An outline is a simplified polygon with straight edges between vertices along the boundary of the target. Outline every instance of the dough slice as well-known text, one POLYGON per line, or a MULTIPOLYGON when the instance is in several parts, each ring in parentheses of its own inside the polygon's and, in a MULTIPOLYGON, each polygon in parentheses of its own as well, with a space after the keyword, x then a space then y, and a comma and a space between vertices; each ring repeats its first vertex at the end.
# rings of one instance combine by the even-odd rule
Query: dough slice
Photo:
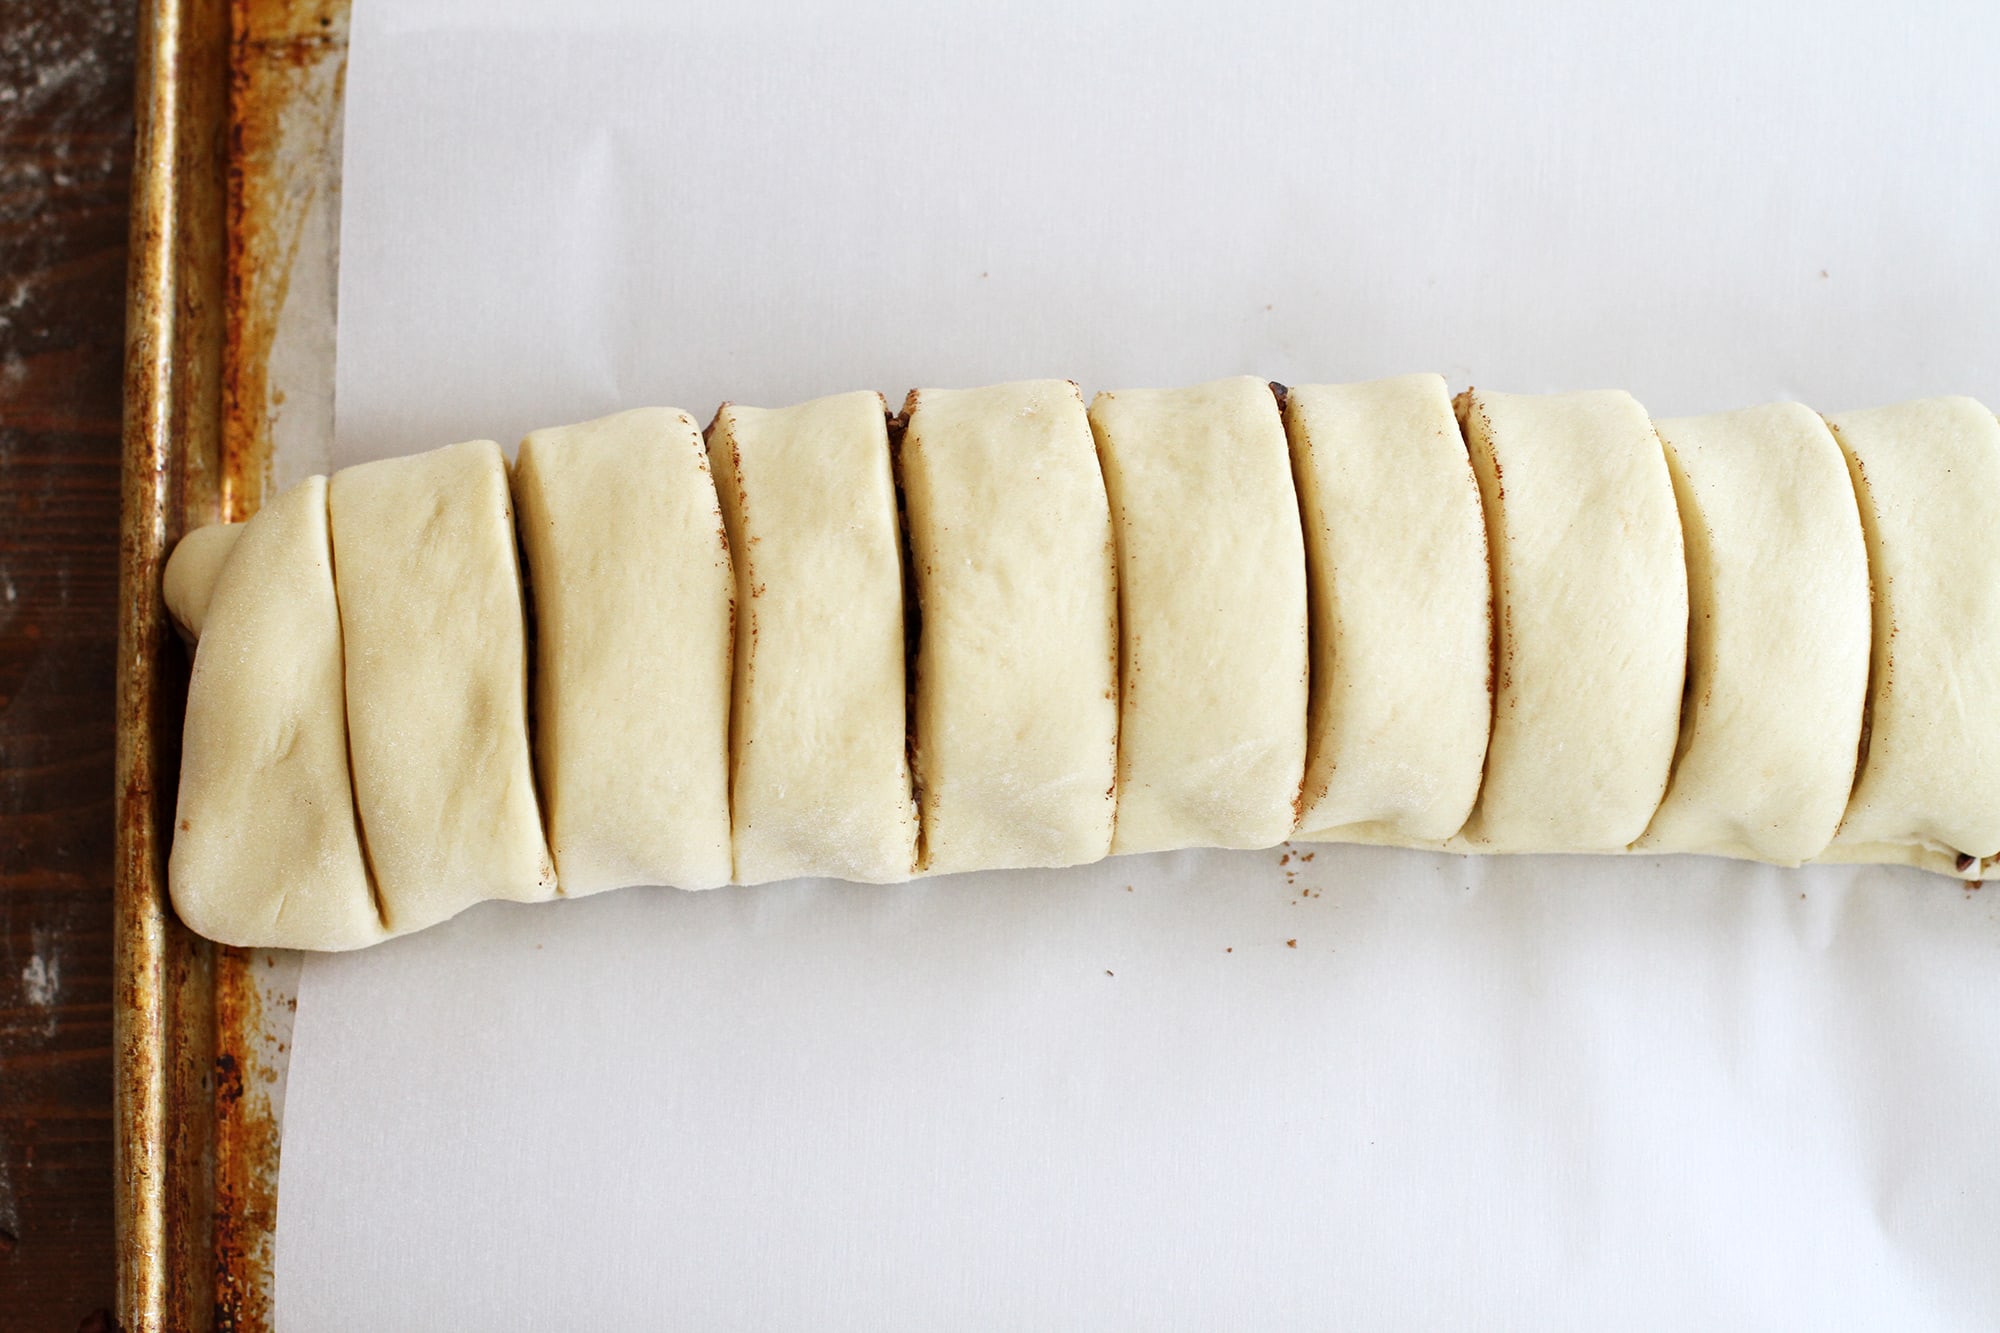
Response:
POLYGON ((512 475, 517 515, 536 620, 535 757, 551 851, 565 896, 642 883, 701 889, 727 883, 731 874, 728 792, 728 731, 734 583, 716 495, 699 429, 687 414, 667 408, 643 408, 576 425, 539 430, 524 438, 512 475))
POLYGON ((398 934, 442 921, 484 898, 536 901, 554 896, 557 882, 542 830, 530 763, 526 718, 526 664, 521 592, 505 460, 492 441, 472 441, 413 456, 381 460, 337 471, 330 482, 330 506, 356 803, 389 928, 398 934))
POLYGON ((935 872, 1079 864, 1106 856, 1114 823, 1118 715, 1116 590, 1110 516, 1086 411, 1073 382, 1050 380, 964 390, 920 390, 909 395, 900 461, 921 627, 915 686, 915 756, 926 869, 935 872))
POLYGON ((1437 843, 1462 828, 1479 793, 1491 722, 1491 587, 1479 490, 1443 378, 1421 374, 1346 386, 1297 386, 1288 391, 1285 416, 1303 514, 1312 630, 1312 669, 1308 759, 1300 827, 1305 840, 1437 843))
POLYGON ((202 607, 191 616, 201 632, 188 694, 175 831, 168 864, 170 896, 183 922, 206 938, 241 947, 351 949, 385 938, 357 828, 349 778, 340 617, 336 603, 328 531, 326 478, 312 477, 281 494, 224 539, 190 534, 168 565, 168 579, 202 607), (212 559, 225 540, 231 548, 224 563, 212 559))
POLYGON ((244 527, 244 523, 218 523, 200 527, 186 534, 174 547, 163 574, 163 595, 170 617, 190 643, 198 641, 219 575, 244 527))
POLYGON ((1454 848, 1485 852, 1621 852, 1643 834, 1663 796, 1676 743, 1686 658, 1687 580, 1678 514, 1662 447, 1642 407, 1617 390, 1530 397, 1469 390, 1457 402, 1482 494, 1493 564, 1496 684, 1493 729, 1479 802, 1454 848))
POLYGON ((735 878, 744 884, 811 875, 886 883, 909 878, 916 866, 918 825, 907 758, 903 592, 898 518, 882 397, 867 391, 832 396, 782 410, 723 405, 709 431, 709 449, 735 564, 737 592, 732 803, 735 878))
POLYGON ((1665 799, 1635 850, 1714 853, 1793 865, 1818 855, 1831 840, 1851 790, 1869 667, 1871 628, 1867 557, 1853 489, 1839 448, 1818 414, 1796 403, 1778 403, 1719 415, 1656 422, 1672 475, 1685 539, 1690 598, 1688 674, 1677 759, 1665 799))
POLYGON ((1827 860, 1893 860, 1969 877, 1980 873, 1979 859, 2000 855, 2000 425, 1988 409, 1967 397, 1943 397, 1828 418, 1845 455, 1858 499, 1875 592, 1874 661, 1869 690, 1869 725, 1859 775, 1827 860))
POLYGON ((1096 396, 1089 413, 1110 502, 1116 539, 1121 630, 1121 693, 1118 818, 1111 851, 1129 853, 1198 846, 1263 847, 1283 841, 1293 830, 1304 769, 1308 680, 1307 605, 1303 540, 1285 433, 1271 388, 1264 381, 1242 376, 1183 389, 1106 392, 1096 396))

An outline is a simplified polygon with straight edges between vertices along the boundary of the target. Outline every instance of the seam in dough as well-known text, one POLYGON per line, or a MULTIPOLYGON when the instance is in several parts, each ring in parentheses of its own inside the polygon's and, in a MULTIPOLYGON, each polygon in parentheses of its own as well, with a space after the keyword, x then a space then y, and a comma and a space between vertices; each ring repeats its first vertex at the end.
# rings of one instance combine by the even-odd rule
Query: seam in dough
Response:
POLYGON ((246 524, 240 523, 215 523, 190 531, 176 544, 164 570, 162 592, 170 617, 187 643, 198 643, 217 580, 246 524))

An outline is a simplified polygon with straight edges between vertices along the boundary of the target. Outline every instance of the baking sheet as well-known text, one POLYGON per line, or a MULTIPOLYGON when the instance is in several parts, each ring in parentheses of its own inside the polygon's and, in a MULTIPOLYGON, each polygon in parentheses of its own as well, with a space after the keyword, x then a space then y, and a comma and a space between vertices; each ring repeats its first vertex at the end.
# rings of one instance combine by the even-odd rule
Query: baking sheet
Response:
MULTIPOLYGON (((283 1328, 528 1327, 622 1319, 643 1327, 1977 1326, 2000 1320, 2000 1149, 1984 1123, 2000 1084, 2000 911, 1992 892, 1882 868, 1784 872, 1699 859, 1468 859, 1352 847, 1127 858, 1069 872, 972 876, 888 889, 810 883, 691 896, 653 889, 542 907, 486 906, 427 934, 304 967, 288 1089, 276 1257, 283 1328)), ((1110 6, 694 6, 357 0, 347 91, 336 463, 665 401, 705 417, 722 398, 774 405, 824 391, 1068 374, 1089 390, 1251 371, 1298 383, 1430 368, 1502 389, 1628 386, 1660 416, 1794 396, 1829 410, 1949 390, 2000 400, 2000 174, 1989 169, 2000 96, 1981 63, 2000 24, 1986 7, 1672 6, 1110 6)))

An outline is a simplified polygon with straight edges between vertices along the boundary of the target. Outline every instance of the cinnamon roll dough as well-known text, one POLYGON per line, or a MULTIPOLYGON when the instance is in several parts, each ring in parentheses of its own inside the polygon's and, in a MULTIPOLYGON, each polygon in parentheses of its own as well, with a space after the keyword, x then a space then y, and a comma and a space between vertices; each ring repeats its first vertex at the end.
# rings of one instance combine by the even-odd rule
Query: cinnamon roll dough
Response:
POLYGON ((910 393, 899 457, 921 629, 916 663, 913 750, 921 811, 925 868, 932 872, 1070 865, 1101 859, 1110 847, 1114 819, 1118 721, 1116 590, 1109 509, 1085 409, 1075 384, 1054 379, 963 390, 927 389, 910 393))
POLYGON ((1305 761, 1308 660, 1305 555, 1286 437, 1271 387, 1262 380, 1242 376, 1182 389, 1099 393, 1088 410, 1110 502, 1117 551, 1121 639, 1119 806, 1111 851, 1129 853, 1198 846, 1263 847, 1285 840, 1294 826, 1305 761))
POLYGON ((635 883, 701 889, 728 883, 732 869, 728 799, 728 733, 734 582, 717 499, 699 429, 687 414, 667 408, 643 408, 576 425, 540 430, 523 439, 512 475, 521 543, 535 612, 534 753, 551 851, 563 893, 572 897, 635 883))
POLYGON ((831 396, 781 410, 723 405, 709 431, 708 445, 735 566, 737 602, 732 734, 732 813, 735 880, 744 884, 811 875, 880 883, 906 879, 916 868, 918 824, 907 761, 903 589, 897 507, 882 397, 869 391, 831 396))
POLYGON ((367 463, 335 473, 329 487, 332 540, 340 615, 355 799, 388 926, 396 934, 434 924, 487 897, 530 902, 555 896, 557 879, 544 839, 531 767, 527 725, 525 636, 513 517, 503 455, 492 441, 472 441, 422 454, 367 463))
POLYGON ((1454 847, 1481 852, 1606 852, 1622 850, 1644 833, 1665 791, 1676 743, 1686 657, 1687 581, 1679 519, 1663 449, 1642 406, 1622 391, 1533 396, 1467 390, 1457 402, 1482 495, 1493 568, 1496 672, 1493 728, 1479 801, 1454 847))
POLYGON ((1867 556, 1853 490, 1840 449, 1818 414, 1796 403, 1779 403, 1717 415, 1657 422, 1680 509, 1690 587, 1688 675, 1677 756, 1665 799, 1635 851, 1703 852, 1796 865, 1821 853, 1833 837, 1852 786, 1869 669, 1871 628, 1867 556))
POLYGON ((275 498, 247 523, 199 530, 179 544, 166 572, 184 623, 200 634, 188 695, 176 816, 168 865, 169 893, 182 922, 209 939, 240 946, 349 950, 384 938, 350 795, 340 619, 335 597, 324 477, 312 477, 275 498))
POLYGON ((1302 840, 1437 843, 1462 828, 1479 792, 1491 720, 1491 588, 1479 491, 1444 381, 1438 375, 1418 374, 1349 386, 1294 386, 1287 394, 1285 417, 1303 514, 1312 638, 1308 760, 1300 826, 1302 840))
POLYGON ((2000 536, 2000 424, 1986 407, 1967 397, 1940 397, 1828 418, 1850 470, 1864 528, 1875 596, 1869 724, 1858 777, 1837 834, 1823 860, 1903 862, 1966 876, 1978 874, 1980 859, 2000 855, 2000 536))
POLYGON ((531 758, 522 595, 505 461, 487 441, 351 468, 283 493, 252 521, 190 533, 167 564, 162 591, 197 648, 168 881, 177 910, 201 934, 239 945, 347 949, 432 923, 486 897, 537 899, 557 892, 530 763, 539 762, 559 866, 576 893, 647 879, 694 886, 810 875, 893 882, 917 872, 1079 863, 1108 852, 1270 844, 1302 835, 1474 851, 1705 851, 1772 861, 1888 861, 1976 879, 2000 860, 2000 421, 1971 399, 1942 398, 1820 420, 1788 403, 1654 425, 1627 394, 1461 395, 1462 452, 1436 376, 1291 390, 1284 417, 1258 379, 1099 395, 1086 414, 1067 381, 912 394, 901 449, 920 630, 914 689, 905 696, 905 582, 890 445, 879 394, 843 394, 783 410, 723 407, 703 444, 685 415, 655 408, 530 435, 513 478, 540 615, 535 743, 531 758), (905 732, 923 777, 920 825, 905 732))
POLYGON ((190 531, 176 544, 164 570, 162 593, 170 616, 189 643, 198 641, 219 575, 245 525, 241 523, 215 523, 190 531))

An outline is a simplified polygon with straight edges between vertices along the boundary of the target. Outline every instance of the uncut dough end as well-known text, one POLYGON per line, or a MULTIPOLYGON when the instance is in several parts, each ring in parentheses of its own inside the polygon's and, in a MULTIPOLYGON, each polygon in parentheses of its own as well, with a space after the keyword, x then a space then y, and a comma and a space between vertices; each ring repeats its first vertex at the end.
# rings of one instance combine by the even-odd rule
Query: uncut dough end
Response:
POLYGON ((357 807, 388 924, 397 933, 433 925, 486 898, 536 902, 556 895, 556 876, 542 830, 528 745, 525 629, 512 508, 503 455, 492 441, 474 441, 343 469, 328 484, 344 651, 350 746, 357 807))
POLYGON ((275 498, 229 539, 235 549, 196 619, 205 627, 190 682, 174 833, 168 864, 169 893, 181 919, 200 935, 234 946, 336 950, 360 947, 385 938, 354 816, 349 777, 339 622, 328 537, 325 477, 313 477, 275 498))
POLYGON ((1284 411, 1304 522, 1312 632, 1309 756, 1299 825, 1319 841, 1441 841, 1463 827, 1478 795, 1491 722, 1491 584, 1479 490, 1443 378, 1432 373, 1351 385, 1291 387, 1284 411))
POLYGON ((162 592, 166 607, 177 628, 190 643, 198 640, 217 580, 245 525, 241 523, 220 523, 203 526, 186 534, 175 546, 164 569, 162 592))
POLYGON ((908 762, 901 545, 883 399, 864 390, 776 410, 723 405, 709 431, 709 452, 735 565, 737 606, 732 732, 732 819, 735 878, 745 884, 812 875, 885 883, 907 879, 916 871, 919 827, 908 762))
POLYGON ((1109 510, 1085 409, 1074 383, 1057 380, 910 393, 900 457, 914 578, 922 611, 915 689, 915 738, 927 872, 1074 865, 1097 860, 1109 850, 1114 819, 1118 719, 1116 589, 1109 510))
POLYGON ((729 882, 732 870, 728 802, 728 733, 734 585, 728 548, 700 431, 688 414, 667 408, 643 408, 580 424, 536 431, 523 440, 512 475, 520 535, 536 612, 535 755, 551 849, 564 895, 578 896, 636 883, 703 889, 729 882))

